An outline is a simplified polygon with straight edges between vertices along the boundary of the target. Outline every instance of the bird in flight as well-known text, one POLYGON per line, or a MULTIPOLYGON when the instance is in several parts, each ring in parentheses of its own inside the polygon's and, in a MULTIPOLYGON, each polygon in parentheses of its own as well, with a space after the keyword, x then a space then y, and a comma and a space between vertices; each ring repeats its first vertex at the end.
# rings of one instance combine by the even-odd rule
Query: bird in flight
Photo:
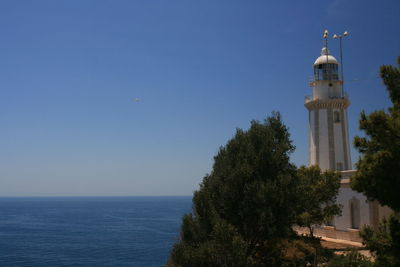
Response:
POLYGON ((136 102, 140 102, 142 100, 139 98, 134 98, 133 101, 136 102))

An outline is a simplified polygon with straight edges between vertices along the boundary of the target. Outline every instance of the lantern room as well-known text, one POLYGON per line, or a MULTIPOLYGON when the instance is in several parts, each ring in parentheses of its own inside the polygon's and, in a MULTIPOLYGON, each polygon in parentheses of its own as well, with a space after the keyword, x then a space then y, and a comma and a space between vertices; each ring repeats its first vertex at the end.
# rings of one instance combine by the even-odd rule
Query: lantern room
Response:
POLYGON ((337 80, 339 79, 338 72, 338 63, 336 59, 336 58, 329 54, 328 48, 324 47, 321 52, 321 56, 319 56, 316 60, 314 64, 314 79, 315 81, 326 80, 330 81, 331 80, 337 80))

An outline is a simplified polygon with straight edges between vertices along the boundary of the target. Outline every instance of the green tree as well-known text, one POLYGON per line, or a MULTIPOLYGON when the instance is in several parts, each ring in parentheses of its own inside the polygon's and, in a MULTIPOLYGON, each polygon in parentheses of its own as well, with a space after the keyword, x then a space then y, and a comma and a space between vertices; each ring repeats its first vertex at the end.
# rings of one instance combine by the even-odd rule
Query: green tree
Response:
MULTIPOLYGON (((355 147, 359 150, 361 157, 357 163, 357 173, 351 178, 352 188, 363 193, 371 200, 377 200, 383 205, 387 205, 397 212, 400 212, 400 198, 398 195, 400 191, 400 68, 392 66, 382 66, 380 70, 381 77, 389 93, 390 99, 393 105, 387 112, 383 110, 376 111, 368 115, 362 111, 360 121, 360 129, 365 132, 365 137, 361 137, 357 136, 354 141, 355 147)), ((397 63, 400 64, 400 56, 397 63)))
POLYGON ((298 175, 300 179, 300 192, 302 192, 301 197, 301 207, 304 211, 299 214, 297 225, 308 227, 310 232, 311 237, 313 237, 313 230, 315 226, 327 223, 335 216, 341 214, 341 205, 337 204, 336 201, 340 186, 340 176, 338 173, 331 171, 322 172, 318 166, 312 166, 308 168, 303 166, 298 169, 298 175))
POLYGON ((340 213, 340 207, 334 203, 339 189, 339 176, 333 172, 321 172, 318 167, 307 168, 303 167, 298 170, 288 159, 294 149, 286 126, 282 123, 279 113, 275 113, 263 122, 252 121, 250 129, 246 131, 238 129, 235 135, 225 146, 220 148, 218 153, 215 157, 212 172, 204 177, 199 190, 194 193, 192 213, 185 215, 182 222, 180 240, 174 245, 167 266, 300 266, 310 263, 326 262, 330 254, 321 247, 319 239, 297 236, 291 227, 300 222, 305 225, 320 224, 332 216, 340 213))
POLYGON ((289 162, 289 155, 294 149, 287 128, 283 125, 279 113, 275 113, 262 123, 253 121, 249 130, 245 131, 238 129, 235 136, 225 146, 221 148, 215 157, 212 172, 204 178, 199 190, 194 193, 193 202, 193 212, 184 216, 180 240, 173 248, 168 266, 264 266, 267 261, 269 266, 282 266, 283 257, 282 240, 289 239, 295 235, 291 228, 297 217, 297 211, 300 198, 298 189, 299 180, 296 174, 296 167, 289 162))
POLYGON ((371 252, 375 254, 377 266, 400 266, 400 216, 393 215, 383 220, 376 230, 371 227, 364 227, 360 233, 360 235, 363 239, 366 246, 371 252))
POLYGON ((372 262, 366 257, 362 255, 356 250, 352 250, 342 255, 337 255, 332 258, 326 266, 329 267, 370 267, 377 266, 372 262))
MULTIPOLYGON (((371 200, 377 200, 382 204, 391 207, 396 213, 380 223, 378 228, 365 227, 360 234, 367 248, 376 255, 377 263, 382 266, 400 266, 400 199, 398 195, 400 191, 400 68, 392 66, 382 66, 380 69, 380 75, 388 91, 390 99, 393 105, 386 111, 382 110, 376 111, 368 115, 362 111, 360 121, 360 129, 364 131, 366 137, 356 137, 354 141, 356 147, 362 155, 357 164, 358 172, 351 178, 352 188, 363 193, 371 200)), ((400 64, 400 56, 397 63, 400 64)))

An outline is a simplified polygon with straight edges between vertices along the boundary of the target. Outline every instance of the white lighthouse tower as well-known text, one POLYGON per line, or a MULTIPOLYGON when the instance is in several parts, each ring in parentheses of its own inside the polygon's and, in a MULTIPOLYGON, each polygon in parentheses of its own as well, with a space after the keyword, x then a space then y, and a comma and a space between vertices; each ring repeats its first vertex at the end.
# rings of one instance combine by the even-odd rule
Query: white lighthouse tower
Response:
POLYGON ((309 111, 309 165, 317 165, 323 170, 334 170, 339 171, 351 169, 351 164, 348 131, 347 108, 351 104, 343 90, 343 81, 339 78, 338 71, 339 62, 330 54, 328 48, 323 47, 321 53, 314 63, 314 80, 309 84, 313 88, 311 96, 306 97, 305 106, 309 111))
MULTIPOLYGON (((327 38, 328 32, 324 31, 325 45, 322 49, 321 54, 315 61, 313 66, 314 70, 314 78, 310 85, 312 88, 312 95, 305 98, 305 106, 309 112, 309 164, 318 166, 323 170, 331 170, 336 171, 341 176, 339 193, 337 197, 337 202, 343 207, 341 216, 336 216, 329 222, 325 225, 314 229, 314 234, 317 236, 337 239, 338 242, 348 241, 353 242, 357 242, 360 246, 362 240, 359 234, 359 229, 364 225, 378 226, 379 220, 386 216, 392 212, 388 207, 381 207, 377 201, 371 202, 362 194, 351 189, 350 182, 350 178, 357 171, 352 169, 349 140, 347 112, 350 102, 343 89, 343 66, 341 66, 341 74, 339 77, 339 63, 329 52, 327 48, 327 38)), ((296 230, 300 233, 309 233, 307 228, 299 228, 296 230)), ((334 38, 347 36, 348 32, 344 32, 341 36, 333 35, 334 38)))

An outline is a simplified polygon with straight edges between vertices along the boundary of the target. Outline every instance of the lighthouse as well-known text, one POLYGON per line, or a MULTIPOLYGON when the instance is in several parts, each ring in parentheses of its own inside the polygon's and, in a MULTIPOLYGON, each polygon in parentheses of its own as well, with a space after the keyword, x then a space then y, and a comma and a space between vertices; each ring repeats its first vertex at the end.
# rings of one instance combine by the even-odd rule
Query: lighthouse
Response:
POLYGON ((312 95, 305 98, 305 106, 309 112, 309 165, 317 165, 323 170, 333 170, 337 171, 350 170, 352 166, 350 156, 348 126, 347 112, 350 102, 343 89, 343 82, 338 72, 339 64, 335 57, 331 55, 327 47, 323 47, 320 55, 315 61, 313 65, 314 74, 313 79, 310 83, 312 90, 312 95))
MULTIPOLYGON (((355 174, 356 170, 352 170, 348 129, 347 109, 350 104, 348 97, 343 88, 343 70, 342 47, 340 42, 340 64, 328 49, 328 31, 324 31, 325 45, 313 65, 314 76, 310 84, 312 91, 311 96, 306 96, 304 105, 309 111, 308 125, 309 129, 309 166, 318 165, 322 171, 329 170, 335 171, 341 176, 339 192, 337 196, 337 203, 342 206, 342 214, 334 217, 324 225, 314 228, 314 235, 336 239, 340 242, 344 240, 361 243, 362 239, 359 235, 359 229, 364 225, 369 225, 377 228, 380 220, 393 212, 387 206, 381 207, 377 201, 370 201, 361 193, 354 191, 350 185, 350 177, 355 174), (339 68, 341 73, 339 76, 339 68)), ((309 229, 298 227, 295 231, 308 234, 309 229)), ((333 37, 342 41, 342 37, 348 35, 347 31, 342 35, 334 35, 333 37)))

